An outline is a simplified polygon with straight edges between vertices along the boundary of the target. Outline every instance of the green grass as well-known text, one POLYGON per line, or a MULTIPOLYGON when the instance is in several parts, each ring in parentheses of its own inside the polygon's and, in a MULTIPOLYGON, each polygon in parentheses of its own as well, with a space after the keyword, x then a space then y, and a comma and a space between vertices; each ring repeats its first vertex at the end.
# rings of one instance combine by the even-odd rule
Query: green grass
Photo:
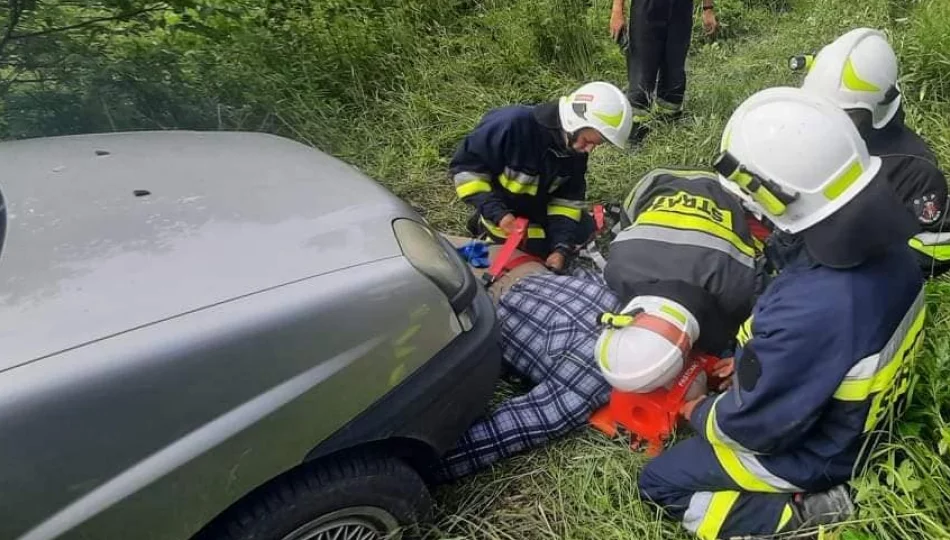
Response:
MULTIPOLYGON (((723 125, 736 105, 756 90, 775 85, 797 85, 800 77, 785 70, 785 58, 797 52, 810 50, 859 25, 886 28, 895 40, 904 61, 909 121, 932 141, 944 163, 950 163, 950 105, 947 101, 950 2, 932 2, 919 6, 912 2, 821 0, 792 2, 790 11, 776 12, 768 4, 723 0, 718 3, 725 28, 721 39, 711 44, 696 35, 689 63, 688 117, 675 124, 659 124, 637 153, 625 153, 605 148, 594 153, 589 178, 591 199, 618 198, 649 168, 666 165, 705 166, 716 148, 723 125), (944 20, 920 19, 940 11, 944 20)), ((551 446, 527 453, 438 492, 438 516, 427 537, 526 540, 543 539, 688 538, 678 525, 661 519, 655 508, 639 500, 635 483, 646 457, 587 428, 551 446)), ((829 538, 950 538, 950 427, 947 423, 950 371, 946 364, 950 313, 940 300, 950 298, 950 283, 931 284, 931 321, 911 405, 891 440, 880 447, 872 468, 855 482, 862 511, 856 521, 828 532, 829 538)), ((405 141, 385 143, 383 155, 363 162, 372 173, 390 180, 394 190, 426 210, 429 219, 442 228, 457 229, 466 209, 453 198, 444 175, 445 158, 454 142, 476 121, 482 110, 505 103, 543 99, 582 81, 579 77, 547 69, 527 68, 540 76, 521 87, 499 86, 496 79, 458 89, 455 68, 485 61, 484 51, 471 51, 472 56, 455 59, 450 66, 427 62, 416 85, 391 106, 396 115, 417 122, 399 133, 410 134, 405 141), (388 152, 408 154, 400 157, 387 156, 388 152)), ((586 75, 624 84, 624 64, 619 52, 600 34, 596 69, 586 75)), ((609 7, 597 0, 588 15, 593 31, 603 33, 609 7)), ((522 3, 508 1, 488 15, 509 20, 522 3)), ((358 160, 367 156, 357 151, 351 157, 358 160)))
MULTIPOLYGON (((99 33, 70 41, 77 50, 96 50, 55 82, 17 87, 0 102, 0 137, 21 137, 99 129, 182 128, 268 130, 318 146, 359 167, 420 209, 437 228, 459 233, 468 209, 455 198, 446 170, 453 148, 488 108, 550 100, 594 78, 625 86, 625 62, 607 34, 610 0, 207 0, 209 14, 186 30, 154 24, 107 34, 99 33)), ((688 67, 687 117, 676 123, 658 123, 642 147, 628 154, 606 147, 594 153, 588 178, 590 199, 620 199, 646 171, 658 166, 706 167, 717 149, 722 128, 737 104, 756 91, 773 85, 797 85, 800 77, 786 71, 787 56, 816 48, 857 25, 886 29, 900 54, 909 123, 930 140, 943 164, 950 164, 950 0, 716 0, 723 33, 714 43, 702 37, 697 24, 688 67)), ((515 457, 490 470, 438 491, 437 516, 428 533, 429 539, 582 540, 687 538, 679 525, 662 520, 654 508, 639 501, 635 481, 645 458, 620 440, 611 440, 590 430, 582 430, 556 444, 515 457)), ((910 406, 869 468, 855 482, 862 511, 858 520, 829 534, 848 540, 950 538, 950 302, 949 279, 929 285, 931 317, 910 406)), ((517 391, 506 382, 504 392, 517 391)))

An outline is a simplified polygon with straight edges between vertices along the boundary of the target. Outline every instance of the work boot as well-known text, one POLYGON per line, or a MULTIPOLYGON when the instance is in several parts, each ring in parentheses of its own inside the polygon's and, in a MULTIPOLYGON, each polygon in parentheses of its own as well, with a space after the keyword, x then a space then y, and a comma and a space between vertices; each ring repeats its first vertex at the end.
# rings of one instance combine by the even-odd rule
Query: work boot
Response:
MULTIPOLYGON (((821 525, 829 525, 843 522, 853 517, 855 513, 855 508, 846 485, 839 485, 823 492, 804 494, 798 494, 793 498, 792 505, 793 514, 786 530, 791 531, 813 529, 821 525)), ((817 538, 817 532, 803 536, 796 535, 792 538, 817 538)))

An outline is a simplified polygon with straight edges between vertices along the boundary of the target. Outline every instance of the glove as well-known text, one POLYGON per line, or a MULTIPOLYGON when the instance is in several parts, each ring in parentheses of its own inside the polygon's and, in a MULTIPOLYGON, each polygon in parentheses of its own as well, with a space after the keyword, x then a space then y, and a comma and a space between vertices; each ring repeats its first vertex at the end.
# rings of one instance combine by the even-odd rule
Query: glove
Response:
POLYGON ((489 261, 489 251, 487 245, 482 242, 472 241, 456 249, 460 256, 475 268, 486 268, 490 266, 489 261))

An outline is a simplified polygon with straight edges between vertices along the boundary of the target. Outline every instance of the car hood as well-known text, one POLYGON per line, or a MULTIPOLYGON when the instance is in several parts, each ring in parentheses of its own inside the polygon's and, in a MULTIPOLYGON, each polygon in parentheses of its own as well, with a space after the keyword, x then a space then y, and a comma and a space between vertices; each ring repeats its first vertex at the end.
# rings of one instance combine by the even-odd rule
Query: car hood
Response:
POLYGON ((1 189, 7 205, 7 230, 0 261, 0 370, 169 317, 304 278, 401 254, 390 224, 396 216, 419 216, 390 192, 351 167, 303 144, 264 134, 228 132, 145 132, 46 138, 0 144, 1 189))

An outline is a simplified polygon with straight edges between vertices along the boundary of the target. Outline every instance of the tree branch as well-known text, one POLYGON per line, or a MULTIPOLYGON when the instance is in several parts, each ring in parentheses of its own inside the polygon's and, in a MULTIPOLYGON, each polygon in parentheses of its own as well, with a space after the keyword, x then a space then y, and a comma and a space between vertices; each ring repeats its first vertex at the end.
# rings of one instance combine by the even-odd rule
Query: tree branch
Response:
MULTIPOLYGON (((169 6, 161 5, 141 9, 136 11, 108 17, 103 17, 91 19, 78 23, 62 27, 47 29, 30 33, 10 35, 7 41, 26 39, 56 33, 64 32, 96 24, 105 22, 125 20, 147 13, 166 10, 169 6)), ((12 3, 17 0, 11 0, 12 3)))
POLYGON ((9 19, 6 30, 2 38, 0 38, 0 58, 2 58, 4 49, 13 37, 16 27, 19 23, 23 11, 23 7, 20 0, 9 0, 8 2, 10 13, 9 19))

